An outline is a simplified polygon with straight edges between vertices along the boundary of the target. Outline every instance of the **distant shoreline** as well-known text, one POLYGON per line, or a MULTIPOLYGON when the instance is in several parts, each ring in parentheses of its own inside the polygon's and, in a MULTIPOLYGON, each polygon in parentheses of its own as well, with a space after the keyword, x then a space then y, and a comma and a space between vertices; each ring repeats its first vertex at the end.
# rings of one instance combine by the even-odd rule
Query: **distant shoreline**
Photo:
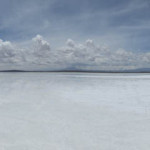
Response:
POLYGON ((26 70, 28 71, 24 70, 3 70, 1 71, 0 72, 1 73, 5 72, 8 73, 28 73, 26 72, 37 73, 35 72, 40 73, 45 73, 43 72, 49 73, 47 72, 52 73, 60 73, 58 72, 63 73, 150 73, 150 71, 131 71, 133 70, 129 71, 95 71, 81 70, 65 70, 51 71, 30 71, 26 70))

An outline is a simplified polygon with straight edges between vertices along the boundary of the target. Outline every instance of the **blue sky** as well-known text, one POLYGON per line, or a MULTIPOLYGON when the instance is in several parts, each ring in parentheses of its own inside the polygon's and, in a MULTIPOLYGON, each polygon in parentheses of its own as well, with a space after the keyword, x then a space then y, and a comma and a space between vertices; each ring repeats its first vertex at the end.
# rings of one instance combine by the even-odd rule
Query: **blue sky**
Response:
POLYGON ((35 51, 35 47, 38 47, 37 53, 43 53, 41 63, 36 58, 34 63, 41 64, 46 60, 47 68, 52 68, 48 65, 61 64, 71 64, 66 67, 74 67, 81 68, 79 67, 88 65, 88 69, 93 68, 102 68, 111 69, 116 68, 121 69, 144 67, 150 67, 150 46, 149 42, 150 36, 150 0, 74 0, 0 0, 0 52, 0 60, 1 64, 0 68, 8 68, 5 66, 10 66, 9 62, 19 62, 19 60, 24 63, 28 61, 31 63, 31 55, 33 55, 35 51), (57 63, 52 63, 47 59, 45 57, 46 51, 53 51, 51 60, 57 60, 57 63), (27 57, 27 52, 20 53, 26 49, 31 52, 27 57), (104 49, 107 49, 107 54, 102 53, 104 49), (26 48, 18 47, 21 45, 26 45, 26 48), (138 59, 142 60, 141 64, 138 64, 138 59), (34 36, 36 40, 31 41, 34 36), (57 49, 58 54, 54 53, 57 49), (61 55, 65 58, 59 58, 61 55), (44 53, 43 49, 47 49, 44 53), (62 51, 58 51, 59 48, 62 51), (65 44, 67 39, 67 44, 65 44), (64 60, 67 59, 67 62, 64 60))
POLYGON ((130 50, 139 51, 149 51, 150 47, 149 41, 150 37, 150 0, 84 0, 0 0, 0 37, 4 40, 19 41, 23 41, 31 39, 34 35, 40 34, 50 40, 54 46, 60 45, 63 42, 68 38, 71 38, 79 42, 89 38, 94 40, 98 43, 102 44, 104 43, 115 48, 126 48, 130 50))

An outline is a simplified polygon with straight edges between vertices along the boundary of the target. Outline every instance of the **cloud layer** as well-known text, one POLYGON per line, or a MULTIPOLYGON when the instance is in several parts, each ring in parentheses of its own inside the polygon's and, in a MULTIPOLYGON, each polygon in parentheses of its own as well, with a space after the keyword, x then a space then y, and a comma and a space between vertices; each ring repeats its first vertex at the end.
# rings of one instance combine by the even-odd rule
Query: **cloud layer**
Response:
POLYGON ((123 49, 112 50, 111 48, 104 46, 99 46, 95 44, 92 40, 88 40, 81 44, 74 41, 70 39, 68 39, 63 47, 52 49, 49 42, 47 42, 42 36, 38 35, 32 39, 30 46, 24 46, 24 48, 20 48, 19 46, 7 41, 0 40, 0 70, 20 69, 21 70, 61 70, 65 69, 76 70, 82 69, 87 70, 121 70, 141 68, 145 68, 150 67, 150 53, 136 53, 123 49))

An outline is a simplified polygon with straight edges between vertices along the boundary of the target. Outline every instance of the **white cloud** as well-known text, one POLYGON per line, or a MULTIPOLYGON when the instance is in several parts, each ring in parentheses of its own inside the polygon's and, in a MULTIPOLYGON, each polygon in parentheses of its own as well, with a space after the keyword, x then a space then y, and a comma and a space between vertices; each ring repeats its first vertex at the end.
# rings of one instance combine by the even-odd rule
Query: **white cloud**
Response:
POLYGON ((50 55, 51 47, 50 49, 50 44, 46 41, 44 40, 42 36, 38 35, 36 37, 32 39, 33 41, 34 46, 33 49, 33 54, 38 57, 41 58, 43 58, 44 56, 44 58, 49 56, 50 55))
POLYGON ((0 63, 16 63, 18 60, 18 58, 19 50, 18 53, 15 47, 12 43, 8 41, 4 41, 0 40, 0 63))
POLYGON ((150 66, 150 53, 137 53, 129 51, 123 49, 119 49, 115 51, 109 48, 95 45, 92 40, 86 40, 84 44, 79 44, 70 39, 68 39, 65 46, 54 50, 51 49, 50 43, 43 39, 43 36, 38 35, 32 39, 32 46, 25 48, 19 48, 15 45, 8 41, 0 40, 0 70, 18 69, 25 70, 41 70, 68 69, 66 68, 73 69, 78 69, 101 70, 117 70, 141 68, 145 68, 150 66))

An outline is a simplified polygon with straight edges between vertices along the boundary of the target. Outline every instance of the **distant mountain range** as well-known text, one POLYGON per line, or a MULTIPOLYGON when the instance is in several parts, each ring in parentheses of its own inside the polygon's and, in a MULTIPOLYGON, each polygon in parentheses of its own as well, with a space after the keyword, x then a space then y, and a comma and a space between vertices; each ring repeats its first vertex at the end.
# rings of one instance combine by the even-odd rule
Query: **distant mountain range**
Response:
POLYGON ((1 70, 0 72, 86 72, 91 73, 89 72, 94 73, 150 73, 150 68, 138 68, 140 69, 125 70, 84 70, 80 69, 82 70, 77 69, 79 70, 74 69, 70 69, 58 70, 52 70, 42 71, 44 70, 40 71, 40 70, 35 71, 21 70, 1 70))

